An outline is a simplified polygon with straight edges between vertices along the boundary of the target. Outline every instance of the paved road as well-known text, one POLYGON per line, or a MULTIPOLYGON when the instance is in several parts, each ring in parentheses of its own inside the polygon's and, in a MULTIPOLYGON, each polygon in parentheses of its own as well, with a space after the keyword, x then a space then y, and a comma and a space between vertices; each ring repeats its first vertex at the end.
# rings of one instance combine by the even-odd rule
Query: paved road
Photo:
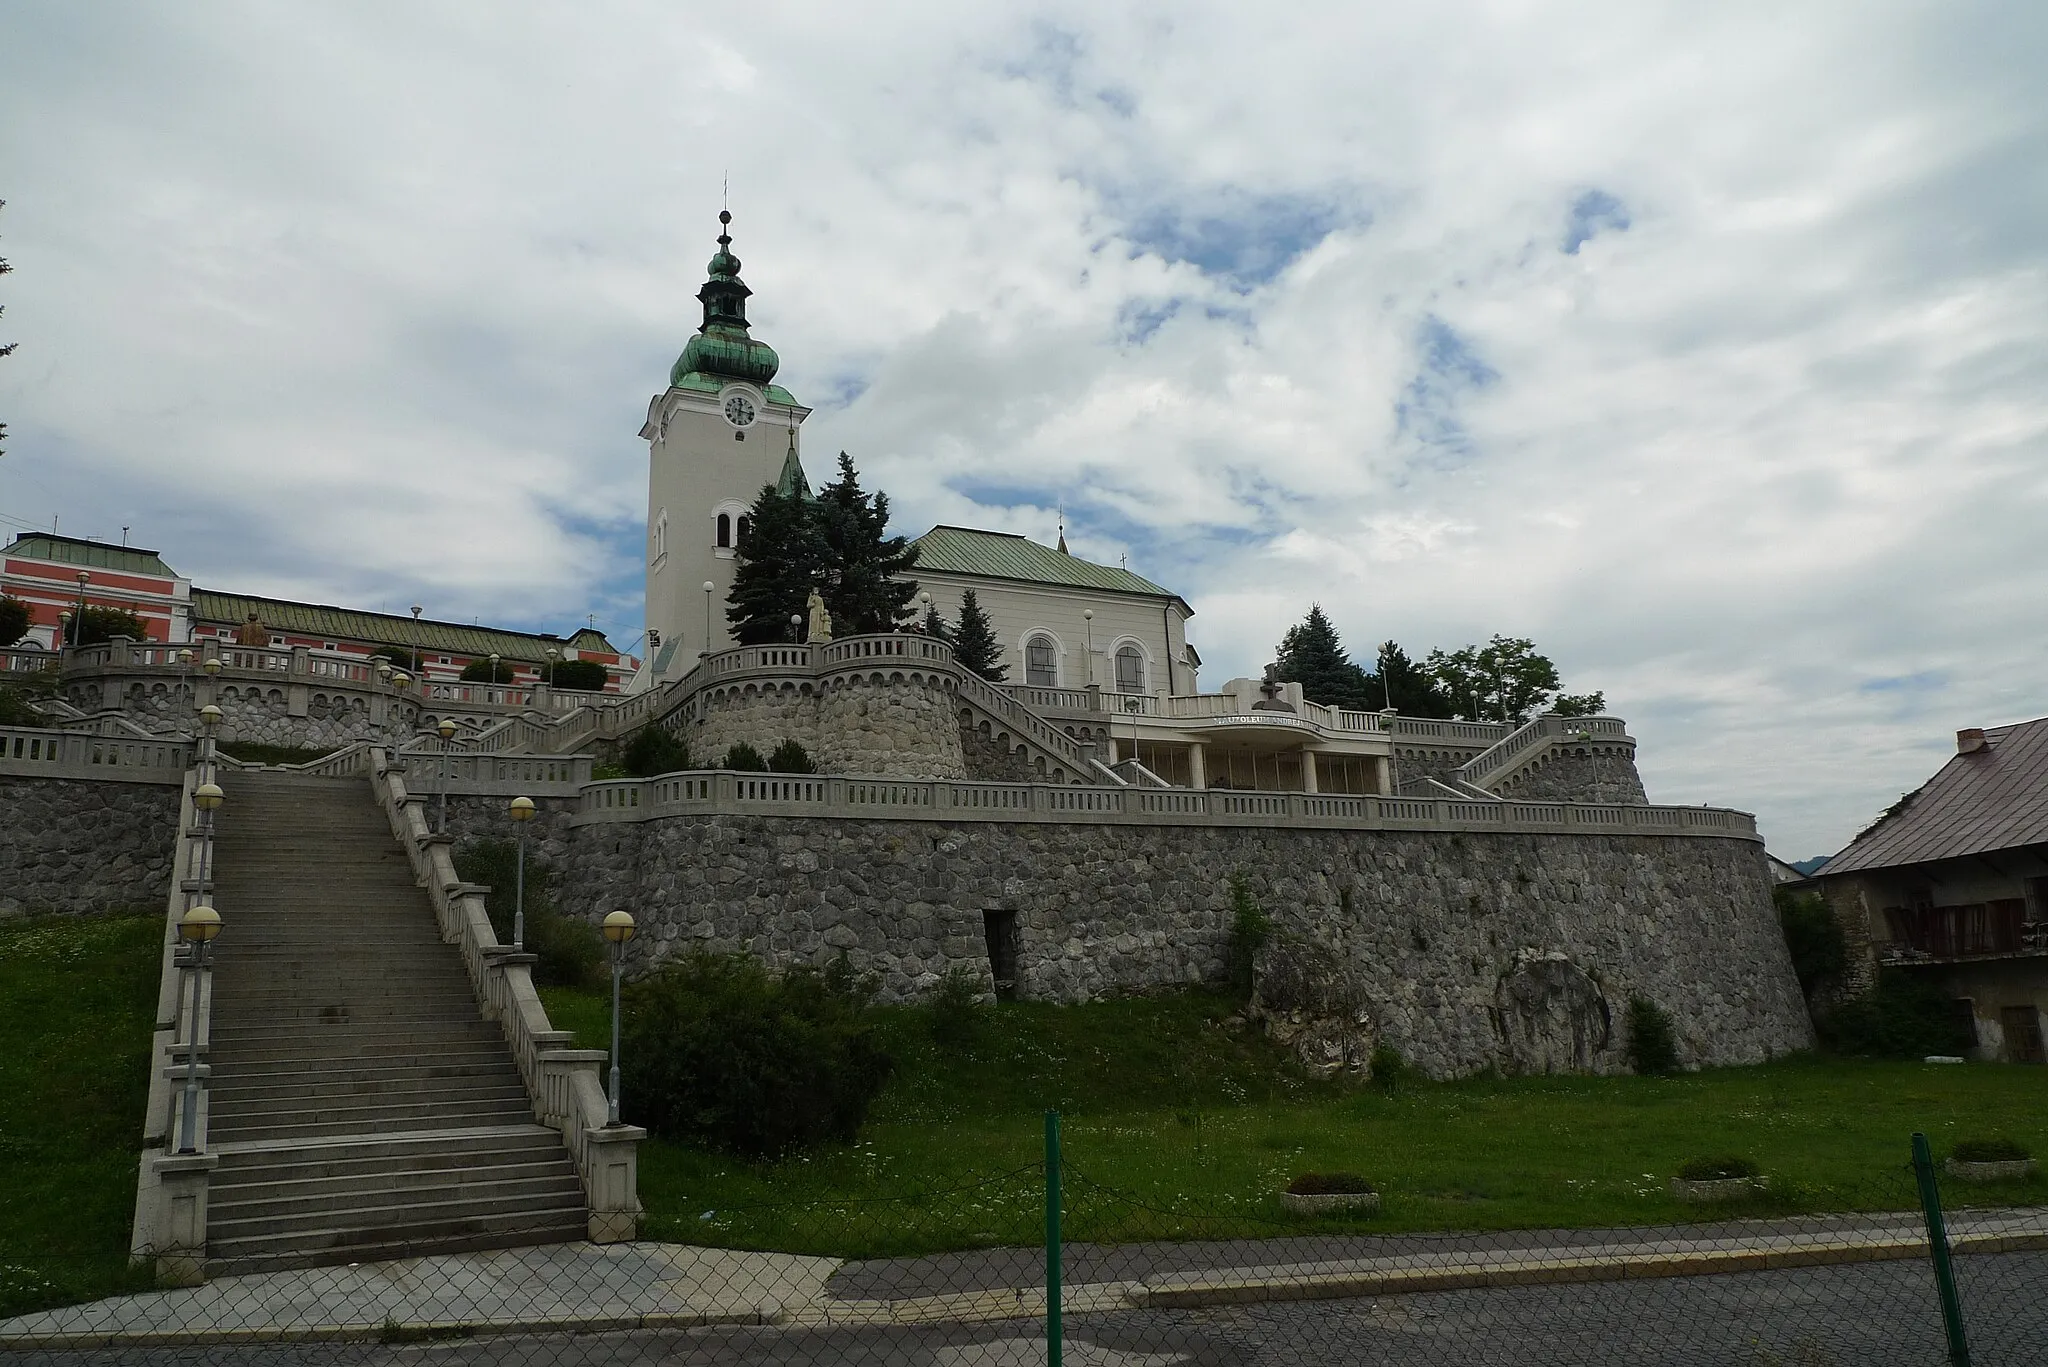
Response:
MULTIPOLYGON (((1346 1367, 1356 1364, 1509 1364, 1513 1367, 1579 1367, 1583 1364, 1669 1364, 1685 1367, 1935 1367, 1946 1360, 1931 1275, 1923 1262, 1891 1261, 1768 1272, 1260 1305, 1196 1311, 1131 1311, 1069 1318, 1067 1363, 1075 1367, 1346 1367)), ((38 1367, 415 1367, 637 1364, 711 1367, 873 1364, 877 1367, 1019 1367, 1044 1361, 1041 1330, 1033 1321, 958 1327, 823 1329, 725 1328, 653 1333, 524 1335, 410 1344, 251 1345, 21 1354, 15 1360, 38 1367)), ((2048 1361, 2048 1253, 2014 1253, 1958 1259, 1977 1367, 2031 1367, 2048 1361)))

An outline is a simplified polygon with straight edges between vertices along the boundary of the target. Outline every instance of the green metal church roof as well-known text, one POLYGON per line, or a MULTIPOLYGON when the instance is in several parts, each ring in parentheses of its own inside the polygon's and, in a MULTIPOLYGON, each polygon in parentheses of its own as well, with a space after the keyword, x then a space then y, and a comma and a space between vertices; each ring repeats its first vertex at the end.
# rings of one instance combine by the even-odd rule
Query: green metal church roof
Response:
POLYGON ((53 533, 23 533, 5 547, 6 554, 121 572, 170 578, 178 577, 154 551, 63 536, 53 533))
POLYGON ((1175 593, 1125 569, 1095 564, 1019 535, 940 525, 916 539, 917 569, 1130 594, 1181 601, 1175 593))
POLYGON ((544 664, 548 647, 618 654, 602 634, 588 627, 579 629, 568 638, 421 619, 417 624, 409 615, 385 614, 194 588, 191 609, 194 621, 231 627, 245 622, 252 611, 267 630, 306 636, 418 648, 423 652, 447 653, 479 658, 495 653, 505 660, 544 664))

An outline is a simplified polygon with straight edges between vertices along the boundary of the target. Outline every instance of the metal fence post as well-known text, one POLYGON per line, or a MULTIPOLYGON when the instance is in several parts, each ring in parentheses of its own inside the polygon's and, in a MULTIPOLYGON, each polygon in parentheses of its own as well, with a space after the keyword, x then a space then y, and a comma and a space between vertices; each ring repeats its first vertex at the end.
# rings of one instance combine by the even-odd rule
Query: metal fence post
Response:
POLYGON ((1912 1136, 1912 1156, 1927 1228, 1930 1252, 1939 1294, 1951 1367, 1969 1367, 1971 1360, 1941 1207, 1936 1175, 1928 1139, 1924 1133, 1916 1132, 1912 1136))
POLYGON ((1063 1351, 1062 1307, 1061 1160, 1060 1119, 1058 1111, 1046 1111, 1045 1118, 1046 1206, 1045 1211, 1046 1250, 1046 1322, 1048 1367, 1061 1367, 1063 1351))

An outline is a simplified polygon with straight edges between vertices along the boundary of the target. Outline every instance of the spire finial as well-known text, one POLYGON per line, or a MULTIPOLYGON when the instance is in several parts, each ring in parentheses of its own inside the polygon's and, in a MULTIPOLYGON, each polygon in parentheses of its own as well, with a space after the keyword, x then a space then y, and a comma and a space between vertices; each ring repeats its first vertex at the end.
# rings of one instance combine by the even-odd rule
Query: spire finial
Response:
POLYGON ((1062 553, 1068 553, 1068 549, 1064 534, 1064 513, 1062 504, 1058 511, 1058 529, 1057 550, 1062 553))

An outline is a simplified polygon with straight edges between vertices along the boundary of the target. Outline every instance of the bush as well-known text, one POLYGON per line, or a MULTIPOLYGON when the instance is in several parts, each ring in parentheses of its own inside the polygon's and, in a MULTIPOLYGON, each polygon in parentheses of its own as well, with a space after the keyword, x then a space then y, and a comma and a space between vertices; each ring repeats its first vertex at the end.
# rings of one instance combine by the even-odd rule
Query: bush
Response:
POLYGON ((1386 1044, 1379 1044, 1373 1049, 1368 1062, 1368 1071, 1370 1079, 1375 1085, 1388 1092, 1398 1091, 1411 1075, 1411 1067, 1396 1048, 1386 1044))
POLYGON ((2002 1138, 1963 1140, 1954 1145, 1950 1155, 1954 1161, 1970 1163, 1993 1162, 2022 1162, 2032 1157, 2031 1152, 2025 1147, 2011 1140, 2002 1138))
POLYGON ((1710 1158, 1701 1157, 1688 1160, 1679 1167, 1677 1176, 1684 1181, 1707 1181, 1757 1177, 1761 1175, 1761 1168, 1749 1159, 1732 1156, 1710 1158))
POLYGON ((961 1049, 972 1045, 981 1033, 982 1019, 981 989, 978 980, 965 970, 956 968, 947 974, 924 1004, 927 1028, 933 1041, 943 1046, 961 1049))
POLYGON ((497 661, 494 670, 492 661, 487 657, 475 660, 463 668, 459 676, 462 681, 501 684, 510 684, 517 678, 517 670, 514 665, 501 659, 497 661))
POLYGON ((1257 953, 1271 936, 1271 919, 1253 896, 1241 872, 1233 872, 1229 881, 1232 920, 1227 951, 1230 981, 1241 997, 1249 1001, 1254 988, 1257 953))
POLYGON ((1675 1033, 1669 1015, 1649 999, 1637 997, 1631 1000, 1627 1014, 1628 1052, 1633 1071, 1642 1075, 1668 1074, 1676 1070, 1678 1061, 1675 1033))
POLYGON ((150 639, 140 618, 131 611, 102 605, 90 605, 84 610, 82 623, 74 618, 72 630, 76 644, 89 645, 107 642, 117 637, 125 637, 136 642, 150 639))
POLYGON ((27 603, 11 596, 0 594, 0 648, 11 647, 25 636, 31 624, 32 615, 27 603))
MULTIPOLYGON (((607 952, 600 933, 587 923, 561 915, 553 906, 551 869, 529 848, 525 872, 525 949, 536 956, 532 978, 541 986, 595 986, 601 978, 607 952)), ((487 885, 486 910, 497 938, 504 944, 512 944, 517 900, 517 843, 511 837, 485 837, 466 841, 454 850, 455 871, 464 881, 487 885)))
POLYGON ((634 777, 649 777, 689 769, 690 762, 686 743, 673 733, 657 723, 651 723, 635 731, 624 748, 621 758, 625 772, 634 777))
POLYGON ((1300 1195, 1373 1194, 1377 1190, 1370 1181, 1356 1174, 1340 1173, 1304 1173, 1293 1179, 1285 1189, 1289 1194, 1300 1195))
POLYGON ((802 745, 792 739, 785 738, 767 758, 767 768, 773 772, 797 774, 812 774, 818 771, 802 745))
POLYGON ((769 766, 759 753, 749 742, 739 742, 730 747, 718 767, 728 770, 744 772, 766 772, 769 766))
POLYGON ((1970 1031, 1958 1020, 1953 1001, 1932 984, 1896 969, 1882 972, 1875 990, 1834 1007, 1816 1021, 1822 1042, 1833 1052, 1853 1056, 1904 1059, 1960 1054, 1975 1044, 1970 1031))
POLYGON ((598 692, 604 690, 609 678, 609 671, 601 662, 573 659, 559 661, 542 669, 543 678, 552 688, 568 691, 581 691, 598 692))
POLYGON ((1782 932, 1799 985, 1810 1002, 1818 990, 1838 981, 1847 963, 1847 949, 1843 931, 1822 897, 1813 892, 1797 893, 1778 888, 1774 895, 1782 932))
POLYGON ((22 691, 13 688, 0 687, 0 726, 38 727, 47 724, 43 717, 31 706, 27 697, 22 691))
POLYGON ((333 753, 336 747, 300 747, 269 745, 249 742, 219 742, 217 748, 221 754, 245 763, 271 765, 297 765, 323 758, 333 753))
POLYGON ((798 967, 774 977, 750 956, 697 955, 668 967, 628 988, 622 1078, 627 1118, 665 1138, 723 1150, 748 1158, 773 1158, 828 1142, 851 1143, 894 1065, 878 1042, 867 994, 842 967, 825 973, 798 967))

